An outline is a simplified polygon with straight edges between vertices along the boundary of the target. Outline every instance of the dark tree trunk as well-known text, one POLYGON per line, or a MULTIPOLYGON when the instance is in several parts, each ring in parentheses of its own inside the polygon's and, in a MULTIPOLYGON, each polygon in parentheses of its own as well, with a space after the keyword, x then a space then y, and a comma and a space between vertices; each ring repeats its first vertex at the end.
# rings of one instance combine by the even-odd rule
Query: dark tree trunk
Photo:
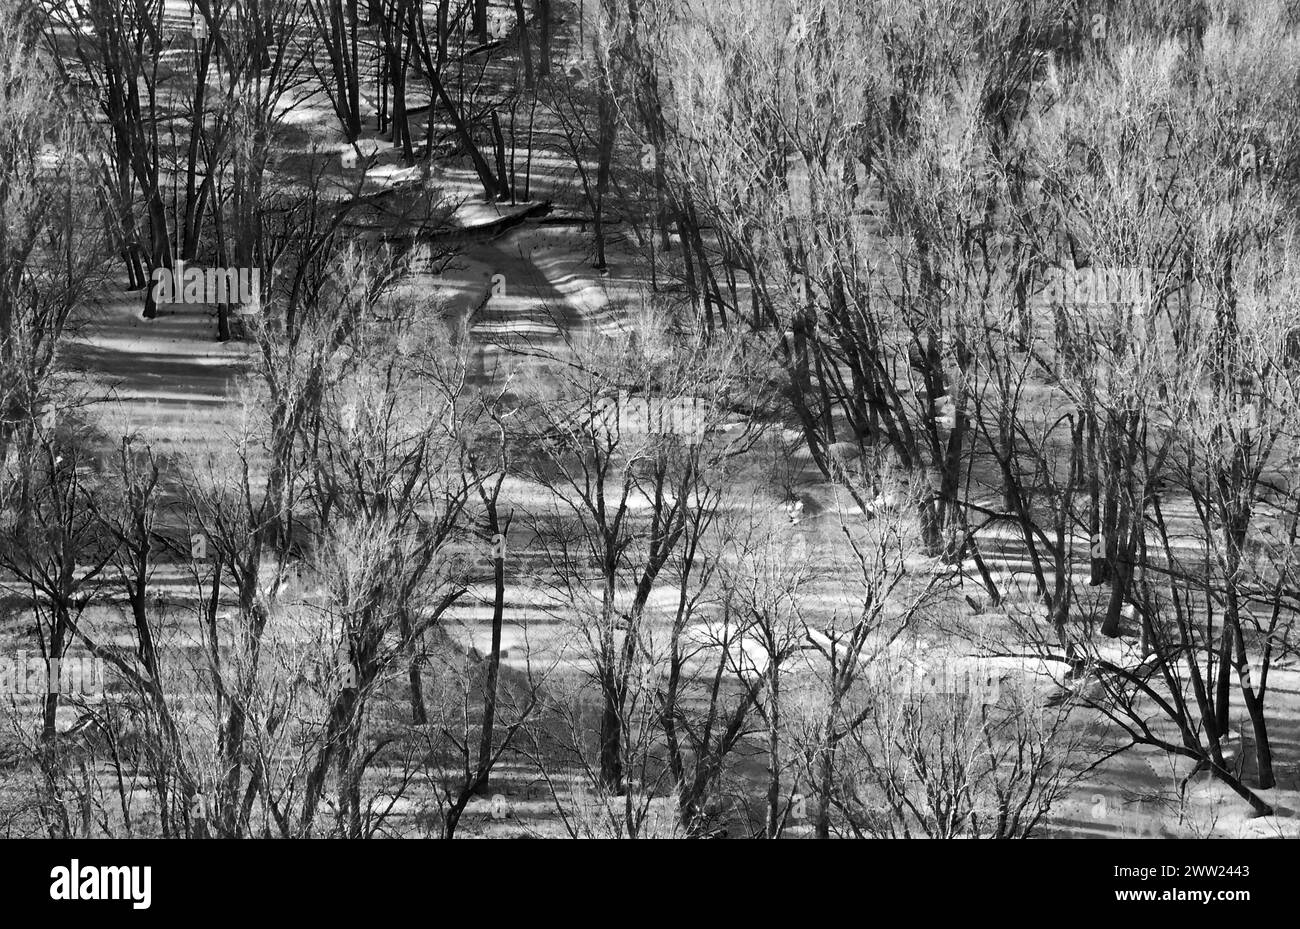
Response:
MULTIPOLYGON (((494 593, 492 622, 491 649, 488 659, 488 667, 484 688, 484 708, 478 759, 479 793, 486 793, 488 789, 493 750, 493 736, 496 714, 501 656, 501 641, 504 611, 505 588, 504 551, 494 558, 494 593)), ((492 499, 488 512, 488 530, 494 538, 501 533, 496 507, 496 500, 492 499)))
POLYGON ((544 80, 550 75, 552 36, 551 0, 537 0, 537 17, 539 21, 539 51, 537 69, 537 77, 544 80))
POLYGON ((488 0, 474 0, 472 19, 472 30, 474 34, 481 43, 489 42, 490 36, 488 30, 488 0))

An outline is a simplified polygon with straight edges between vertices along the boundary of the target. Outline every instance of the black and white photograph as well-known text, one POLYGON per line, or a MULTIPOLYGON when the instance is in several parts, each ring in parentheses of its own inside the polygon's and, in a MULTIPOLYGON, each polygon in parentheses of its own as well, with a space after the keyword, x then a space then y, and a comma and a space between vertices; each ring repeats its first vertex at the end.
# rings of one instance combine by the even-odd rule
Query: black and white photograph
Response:
MULTIPOLYGON (((1086 849, 1093 901, 1210 904, 1219 916, 1262 898, 1297 899, 1246 863, 1256 840, 1300 838, 1300 23, 1294 0, 0 0, 0 854, 43 861, 21 894, 80 912, 139 912, 188 890, 158 869, 219 848, 227 862, 303 858, 341 879, 376 847, 419 861, 453 839, 886 840, 817 852, 888 886, 917 840, 1002 839, 1047 881, 1058 849, 1086 849), (378 846, 269 840, 400 840, 378 846)), ((728 846, 698 854, 749 863, 746 883, 799 866, 786 846, 728 846)), ((643 869, 642 890, 660 890, 663 845, 636 860, 588 850, 584 874, 643 869)), ((1001 851, 943 842, 940 869, 999 868, 1001 851)))

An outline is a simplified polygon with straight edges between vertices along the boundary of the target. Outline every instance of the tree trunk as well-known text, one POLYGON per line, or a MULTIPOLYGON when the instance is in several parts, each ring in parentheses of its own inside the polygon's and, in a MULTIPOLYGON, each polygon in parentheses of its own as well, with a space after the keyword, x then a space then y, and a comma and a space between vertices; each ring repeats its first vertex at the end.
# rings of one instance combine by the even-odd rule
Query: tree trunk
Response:
MULTIPOLYGON (((484 707, 478 760, 479 794, 485 794, 488 789, 493 747, 493 734, 496 712, 501 654, 501 640, 504 612, 505 585, 504 558, 503 552, 501 557, 494 557, 494 592, 491 643, 487 675, 484 687, 484 707)), ((494 536, 501 532, 494 499, 488 511, 488 530, 494 536)))
POLYGON ((472 19, 472 30, 480 43, 487 43, 490 38, 488 30, 488 0, 474 0, 472 19))
POLYGON ((539 21, 539 51, 537 69, 537 78, 543 80, 550 76, 552 34, 551 11, 551 0, 537 0, 537 17, 539 21))
POLYGON ((777 668, 777 655, 772 655, 768 657, 772 665, 768 678, 769 701, 768 718, 768 773, 766 838, 776 839, 781 831, 783 817, 781 807, 781 771, 782 767, 780 737, 780 683, 777 668))
POLYGON ((600 729, 600 769, 602 786, 612 794, 621 795, 624 791, 624 773, 622 759, 622 724, 619 706, 617 682, 612 669, 607 669, 604 674, 604 701, 600 729))

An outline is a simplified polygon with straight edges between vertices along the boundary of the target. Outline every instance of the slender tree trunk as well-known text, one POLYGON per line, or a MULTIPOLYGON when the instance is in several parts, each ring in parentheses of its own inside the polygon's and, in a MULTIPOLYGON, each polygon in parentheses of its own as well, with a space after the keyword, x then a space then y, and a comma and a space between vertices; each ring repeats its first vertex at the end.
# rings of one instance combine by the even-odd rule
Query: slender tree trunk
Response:
POLYGON ((551 0, 537 0, 536 6, 539 25, 539 50, 537 70, 537 79, 544 80, 550 76, 552 35, 552 23, 551 0))
POLYGON ((624 791, 624 774, 622 754, 622 725, 617 677, 611 667, 605 671, 603 677, 603 706, 600 729, 600 769, 602 786, 608 791, 616 795, 622 795, 624 791))
POLYGON ((769 706, 767 716, 767 738, 768 768, 766 837, 774 840, 780 835, 782 823, 781 784, 782 758, 780 740, 780 682, 777 667, 777 656, 773 655, 768 657, 772 666, 768 673, 769 706))
MULTIPOLYGON (((493 736, 497 705, 505 592, 504 551, 500 557, 494 557, 494 591, 491 642, 487 674, 484 686, 484 705, 477 767, 479 780, 478 793, 487 793, 493 748, 493 736)), ((494 498, 488 509, 488 530, 495 538, 501 531, 494 498)))
POLYGON ((596 255, 593 267, 597 270, 603 271, 607 269, 604 221, 604 204, 610 181, 612 156, 615 139, 615 127, 612 103, 607 92, 602 89, 598 104, 598 129, 599 137, 597 175, 594 209, 594 228, 596 255))

